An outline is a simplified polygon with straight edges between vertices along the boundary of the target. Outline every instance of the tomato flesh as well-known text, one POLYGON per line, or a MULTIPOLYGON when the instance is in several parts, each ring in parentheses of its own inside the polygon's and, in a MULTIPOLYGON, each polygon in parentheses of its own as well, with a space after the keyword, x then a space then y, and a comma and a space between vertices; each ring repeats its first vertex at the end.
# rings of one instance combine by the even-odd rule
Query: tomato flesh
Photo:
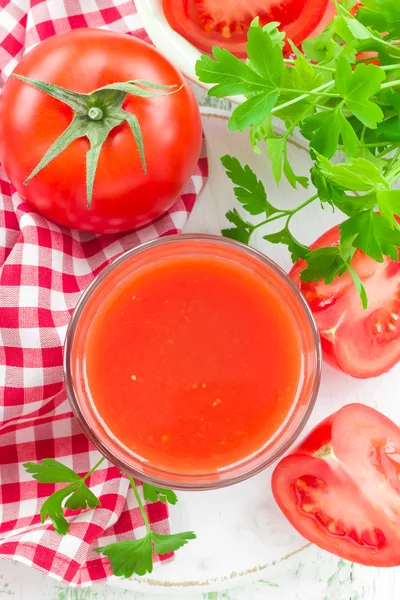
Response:
POLYGON ((352 404, 346 406, 317 426, 293 453, 281 460, 273 473, 272 487, 275 498, 284 515, 303 536, 320 547, 346 559, 371 566, 394 566, 400 564, 400 429, 391 421, 374 409, 358 404, 352 404))
POLYGON ((382 531, 374 526, 364 518, 363 525, 356 527, 348 521, 348 517, 341 514, 344 496, 349 503, 353 502, 350 492, 342 487, 338 489, 334 488, 330 490, 326 482, 313 475, 306 475, 293 482, 297 508, 302 514, 311 518, 323 533, 349 541, 353 541, 360 545, 380 550, 384 547, 386 539, 382 531))
MULTIPOLYGON (((400 262, 391 260, 387 256, 383 263, 378 263, 357 249, 351 264, 362 280, 368 296, 368 308, 364 310, 349 273, 334 279, 329 285, 322 282, 302 282, 299 276, 306 265, 302 260, 296 262, 289 275, 296 282, 312 310, 319 329, 324 356, 328 363, 355 377, 364 378, 379 376, 394 366, 400 359, 400 262)), ((311 248, 337 245, 339 240, 339 228, 335 227, 326 233, 313 244, 311 248)))
POLYGON ((311 34, 325 15, 329 0, 206 0, 163 0, 163 9, 170 26, 203 52, 211 53, 213 45, 222 46, 241 58, 246 56, 247 33, 253 19, 258 16, 262 25, 271 22, 280 22, 280 27, 295 44, 299 44, 311 34))

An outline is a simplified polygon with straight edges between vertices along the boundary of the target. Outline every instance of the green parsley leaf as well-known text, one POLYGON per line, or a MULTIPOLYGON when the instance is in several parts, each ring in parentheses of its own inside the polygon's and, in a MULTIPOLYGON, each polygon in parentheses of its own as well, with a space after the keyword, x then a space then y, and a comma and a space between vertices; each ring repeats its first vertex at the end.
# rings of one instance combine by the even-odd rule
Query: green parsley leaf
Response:
POLYGON ((94 508, 97 506, 101 506, 100 500, 96 497, 94 493, 88 488, 84 482, 81 482, 78 487, 74 492, 67 500, 64 507, 74 510, 90 508, 94 508))
POLYGON ((349 43, 345 44, 335 41, 335 34, 334 21, 332 21, 325 30, 314 39, 310 38, 303 41, 302 46, 303 50, 308 58, 327 67, 332 67, 335 65, 335 61, 341 56, 346 59, 349 63, 354 64, 356 60, 356 48, 357 42, 349 43))
POLYGON ((81 478, 72 470, 58 461, 51 459, 43 459, 41 463, 28 462, 23 464, 23 466, 28 473, 31 474, 34 479, 41 483, 68 483, 81 480, 81 478))
POLYGON ((353 71, 350 63, 341 56, 336 63, 336 69, 335 78, 337 90, 345 101, 348 109, 367 127, 371 129, 376 128, 378 122, 382 121, 384 117, 382 110, 378 105, 369 99, 380 91, 380 86, 385 78, 385 73, 379 66, 361 64, 356 66, 353 71))
POLYGON ((359 43, 360 40, 373 40, 374 37, 371 31, 360 22, 354 18, 350 18, 345 16, 337 16, 334 20, 334 27, 337 34, 341 37, 347 42, 355 42, 359 43))
MULTIPOLYGON (((286 43, 284 41, 286 36, 285 32, 281 32, 278 28, 281 23, 275 22, 268 22, 261 28, 270 35, 271 41, 273 45, 279 45, 282 49, 286 43)), ((251 22, 251 27, 259 27, 259 18, 257 17, 251 22)))
POLYGON ((145 537, 139 540, 135 540, 118 542, 103 547, 95 548, 93 550, 104 555, 109 559, 111 566, 114 575, 129 578, 135 573, 140 576, 151 573, 153 569, 153 563, 152 559, 153 549, 158 554, 167 554, 177 550, 186 544, 188 541, 197 538, 193 532, 186 532, 175 534, 165 535, 161 535, 149 532, 145 537))
POLYGON ((103 547, 93 548, 94 551, 102 554, 108 558, 110 562, 112 571, 114 575, 122 577, 129 578, 135 573, 140 576, 144 575, 147 573, 152 573, 153 569, 152 552, 153 554, 152 534, 148 533, 144 538, 137 540, 132 540, 113 543, 103 547))
POLYGON ((283 135, 282 137, 271 137, 266 139, 266 142, 268 151, 268 155, 271 161, 272 172, 274 177, 275 181, 279 184, 282 178, 283 162, 283 154, 286 147, 287 139, 283 135))
POLYGON ((350 216, 359 212, 367 207, 373 208, 376 203, 376 199, 372 193, 371 197, 354 195, 347 195, 342 188, 336 185, 333 181, 329 181, 317 167, 313 167, 311 171, 311 176, 312 182, 318 192, 319 199, 323 202, 330 204, 333 207, 337 208, 347 215, 350 216))
MULTIPOLYGON (((388 88, 381 91, 380 95, 380 99, 382 103, 387 105, 393 108, 398 115, 400 115, 400 95, 392 89, 388 88)), ((394 78, 398 79, 400 75, 400 62, 399 65, 399 71, 392 71, 394 78)), ((389 121, 391 119, 386 119, 385 123, 389 121)), ((396 136, 396 140, 398 139, 396 136)), ((379 124, 378 127, 379 130, 379 124)))
POLYGON ((351 157, 356 157, 358 152, 359 144, 359 139, 356 134, 352 126, 348 120, 344 116, 342 112, 341 108, 336 110, 336 112, 340 127, 340 130, 343 148, 346 154, 351 157))
POLYGON ((175 505, 178 501, 176 494, 171 490, 154 486, 145 482, 143 484, 143 493, 144 499, 154 502, 158 500, 165 504, 167 502, 172 505, 175 505))
POLYGON ((323 280, 328 284, 332 282, 336 276, 341 277, 347 269, 353 280, 355 287, 359 294, 362 302, 363 308, 366 309, 368 305, 368 300, 365 288, 359 276, 351 265, 350 262, 355 250, 351 238, 349 241, 342 243, 338 246, 330 247, 322 247, 309 252, 305 259, 307 262, 307 267, 302 271, 300 276, 301 280, 306 282, 323 280))
POLYGON ((303 188, 308 188, 308 178, 304 176, 296 176, 289 162, 287 152, 287 139, 285 135, 280 137, 270 137, 266 138, 266 142, 268 151, 268 155, 271 161, 272 172, 275 180, 278 186, 282 178, 282 172, 284 173, 291 186, 296 189, 298 182, 303 188))
POLYGON ((67 497, 74 492, 76 486, 72 484, 54 493, 45 500, 40 510, 41 522, 44 523, 47 517, 49 517, 53 525, 56 532, 61 535, 66 535, 69 529, 69 524, 65 518, 64 514, 63 503, 66 497, 67 497))
POLYGON ((287 154, 287 147, 285 146, 283 156, 284 160, 283 165, 283 170, 286 177, 291 186, 296 189, 298 182, 303 188, 307 189, 309 186, 309 182, 307 177, 303 176, 297 176, 294 172, 289 162, 287 154))
POLYGON ((398 247, 400 246, 400 232, 399 228, 393 229, 388 226, 386 219, 377 213, 370 209, 358 213, 342 223, 340 227, 341 241, 345 241, 353 237, 353 245, 378 262, 384 262, 383 255, 389 256, 393 260, 397 261, 399 257, 398 247))
POLYGON ((377 32, 381 33, 387 31, 388 27, 388 22, 385 14, 377 11, 366 8, 362 6, 358 11, 356 17, 359 22, 366 26, 370 27, 377 32))
POLYGON ((341 129, 341 123, 339 119, 337 110, 329 110, 331 111, 321 112, 305 119, 302 126, 302 133, 306 138, 310 140, 310 147, 317 152, 329 159, 333 157, 337 150, 341 129))
POLYGON ((263 79, 265 86, 272 90, 278 90, 281 84, 283 73, 284 63, 282 53, 282 49, 279 44, 276 44, 276 37, 274 40, 274 30, 269 28, 263 29, 257 26, 249 28, 247 46, 246 46, 248 57, 252 67, 263 79))
POLYGON ((336 205, 335 202, 337 199, 340 202, 342 202, 345 196, 343 189, 338 186, 331 180, 326 177, 316 166, 311 169, 311 180, 318 193, 319 199, 323 202, 329 203, 332 206, 336 205))
POLYGON ((386 221, 388 226, 392 228, 398 228, 398 223, 396 219, 396 215, 400 215, 400 190, 379 190, 377 193, 377 201, 379 210, 382 216, 386 221))
POLYGON ((179 549, 185 545, 190 540, 196 539, 196 535, 192 532, 184 532, 182 533, 165 535, 161 535, 153 533, 152 536, 154 544, 154 549, 157 554, 161 555, 170 553, 175 551, 179 549))
POLYGON ((244 94, 248 99, 237 107, 233 112, 229 124, 229 129, 243 131, 252 125, 259 126, 270 113, 277 101, 282 80, 284 63, 281 46, 275 42, 275 37, 267 30, 255 26, 249 28, 247 50, 251 66, 244 63, 227 51, 213 47, 214 60, 207 56, 202 56, 196 65, 196 73, 200 80, 206 83, 217 83, 209 90, 209 95, 220 97, 227 95, 244 94))
POLYGON ((240 215, 236 209, 227 212, 226 215, 227 220, 235 225, 235 228, 223 229, 221 234, 225 237, 241 242, 245 244, 249 244, 250 238, 255 228, 254 225, 244 220, 240 215))
POLYGON ((290 42, 291 46, 296 58, 293 68, 289 72, 291 85, 294 89, 306 92, 315 89, 324 83, 324 78, 304 56, 300 50, 290 42))
POLYGON ((400 35, 400 4, 395 0, 366 0, 362 2, 364 6, 359 10, 360 14, 356 16, 361 22, 372 27, 377 31, 381 33, 385 32, 389 32, 389 39, 397 39, 400 35))
POLYGON ((301 92, 308 92, 316 89, 324 83, 324 78, 321 73, 315 70, 313 66, 295 46, 291 44, 296 57, 293 67, 285 70, 282 82, 282 87, 285 90, 280 92, 279 103, 275 108, 276 116, 285 120, 288 125, 292 119, 297 122, 299 114, 310 106, 310 112, 313 112, 313 108, 314 96, 309 96, 291 106, 279 110, 279 105, 286 103, 291 100, 297 98, 301 92))
POLYGON ((41 520, 43 524, 48 516, 52 522, 55 529, 59 534, 64 535, 68 532, 69 525, 64 516, 63 504, 66 499, 65 507, 75 510, 80 509, 93 508, 101 505, 100 501, 86 485, 85 481, 80 476, 63 464, 53 459, 43 459, 42 463, 38 463, 28 462, 23 465, 26 471, 31 474, 34 479, 41 483, 69 483, 71 484, 62 489, 55 492, 45 500, 40 510, 41 520))
POLYGON ((235 158, 228 155, 221 157, 221 161, 227 172, 227 175, 236 186, 234 190, 235 195, 246 211, 252 215, 259 215, 265 213, 267 217, 277 212, 277 209, 268 202, 265 187, 248 165, 242 167, 239 161, 235 158))
POLYGON ((335 246, 333 247, 323 247, 310 251, 305 257, 308 266, 302 271, 300 277, 302 281, 307 282, 324 280, 330 283, 336 275, 343 269, 344 265, 339 247, 335 246))
POLYGON ((395 142, 400 143, 400 115, 395 115, 378 124, 378 125, 376 130, 368 130, 364 140, 369 143, 375 142, 378 144, 383 141, 388 142, 388 145, 395 142))
POLYGON ((299 259, 307 256, 309 252, 309 248, 300 243, 291 233, 287 226, 282 230, 272 234, 267 234, 263 238, 271 243, 276 244, 281 243, 288 246, 289 251, 291 254, 292 261, 295 262, 299 259))
POLYGON ((361 279, 357 273, 354 269, 350 264, 347 264, 347 268, 353 280, 354 284, 355 287, 360 296, 364 310, 368 308, 368 299, 366 291, 361 279))
POLYGON ((275 105, 279 94, 277 91, 270 91, 268 92, 256 94, 238 106, 233 112, 228 124, 228 128, 233 131, 243 131, 247 129, 251 126, 259 126, 270 113, 272 109, 275 105))
POLYGON ((323 156, 319 154, 317 156, 317 165, 320 171, 325 177, 329 181, 346 190, 352 191, 365 192, 375 191, 377 188, 388 189, 388 183, 380 170, 371 162, 363 158, 352 159, 346 163, 333 165, 323 156))
POLYGON ((196 63, 196 74, 203 83, 216 84, 209 91, 209 96, 222 97, 227 95, 263 93, 265 89, 264 79, 246 64, 226 50, 214 46, 213 51, 214 59, 207 55, 202 55, 201 59, 196 63))

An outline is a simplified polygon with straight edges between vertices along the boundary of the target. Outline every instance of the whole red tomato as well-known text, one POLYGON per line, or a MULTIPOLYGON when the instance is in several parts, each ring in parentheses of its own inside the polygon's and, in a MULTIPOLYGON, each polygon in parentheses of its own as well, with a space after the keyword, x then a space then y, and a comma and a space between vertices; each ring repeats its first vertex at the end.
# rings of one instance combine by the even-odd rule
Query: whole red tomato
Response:
MULTIPOLYGON (((352 260, 351 264, 362 280, 368 296, 368 308, 364 310, 359 296, 348 271, 340 277, 336 276, 332 282, 327 284, 322 281, 305 282, 301 280, 301 272, 307 266, 304 260, 297 261, 290 272, 290 276, 298 286, 311 308, 319 330, 324 357, 331 365, 355 377, 362 378, 375 377, 389 371, 400 359, 400 261, 394 261, 387 257, 380 263, 365 255, 361 250, 357 250, 352 260)), ((334 227, 325 233, 311 245, 311 249, 339 245, 339 227, 334 227)))
MULTIPOLYGON (((147 173, 143 169, 137 144, 127 121, 112 129, 101 149, 95 177, 91 208, 87 209, 87 195, 85 170, 86 154, 90 147, 88 137, 82 137, 75 140, 25 185, 24 181, 38 164, 53 143, 71 123, 74 113, 71 107, 13 76, 8 78, 0 98, 0 159, 9 178, 21 196, 46 217, 64 226, 92 232, 117 232, 143 226, 166 212, 180 195, 194 171, 200 152, 202 132, 198 106, 191 90, 179 72, 153 47, 129 35, 99 30, 80 29, 52 37, 37 46, 22 59, 14 73, 86 94, 108 84, 133 80, 145 80, 153 84, 175 86, 176 93, 153 98, 145 98, 127 94, 121 108, 136 116, 142 132, 147 173)), ((105 97, 98 102, 106 119, 111 109, 105 97)))
POLYGON ((290 522, 303 536, 320 547, 348 560, 371 566, 391 566, 400 565, 400 453, 400 428, 376 410, 360 404, 351 404, 344 407, 317 426, 295 450, 279 462, 272 476, 272 490, 279 507, 290 522))

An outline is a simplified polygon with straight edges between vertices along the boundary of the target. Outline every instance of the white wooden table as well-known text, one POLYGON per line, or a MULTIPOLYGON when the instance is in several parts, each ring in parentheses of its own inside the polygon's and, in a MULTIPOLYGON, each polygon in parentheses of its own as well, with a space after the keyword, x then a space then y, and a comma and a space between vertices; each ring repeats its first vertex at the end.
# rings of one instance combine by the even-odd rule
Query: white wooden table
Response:
MULTIPOLYGON (((282 563, 272 566, 263 579, 225 592, 213 592, 202 594, 178 596, 184 600, 356 600, 400 600, 400 569, 373 569, 347 563, 311 545, 305 550, 282 563)), ((175 600, 177 595, 161 594, 156 595, 139 593, 104 584, 80 590, 69 588, 20 564, 0 560, 0 598, 9 596, 21 600, 112 600, 119 598, 125 598, 131 600, 175 600)), ((224 214, 232 201, 229 184, 227 179, 218 196, 219 200, 215 201, 210 193, 205 192, 197 203, 185 230, 189 232, 198 231, 216 233, 225 225, 224 214)), ((201 104, 206 103, 203 93, 197 91, 201 104)))

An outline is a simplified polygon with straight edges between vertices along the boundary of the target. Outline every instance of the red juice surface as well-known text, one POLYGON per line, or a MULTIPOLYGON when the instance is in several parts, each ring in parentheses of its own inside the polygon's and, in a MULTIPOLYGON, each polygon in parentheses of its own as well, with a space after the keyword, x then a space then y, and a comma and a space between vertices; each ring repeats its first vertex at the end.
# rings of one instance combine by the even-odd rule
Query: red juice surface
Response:
POLYGON ((285 421, 298 393, 302 359, 301 342, 295 318, 280 296, 262 277, 243 266, 227 259, 200 255, 183 257, 166 257, 129 274, 119 282, 103 301, 89 326, 85 347, 86 385, 97 411, 112 434, 134 453, 159 468, 178 473, 210 473, 243 460, 266 444, 285 421))

